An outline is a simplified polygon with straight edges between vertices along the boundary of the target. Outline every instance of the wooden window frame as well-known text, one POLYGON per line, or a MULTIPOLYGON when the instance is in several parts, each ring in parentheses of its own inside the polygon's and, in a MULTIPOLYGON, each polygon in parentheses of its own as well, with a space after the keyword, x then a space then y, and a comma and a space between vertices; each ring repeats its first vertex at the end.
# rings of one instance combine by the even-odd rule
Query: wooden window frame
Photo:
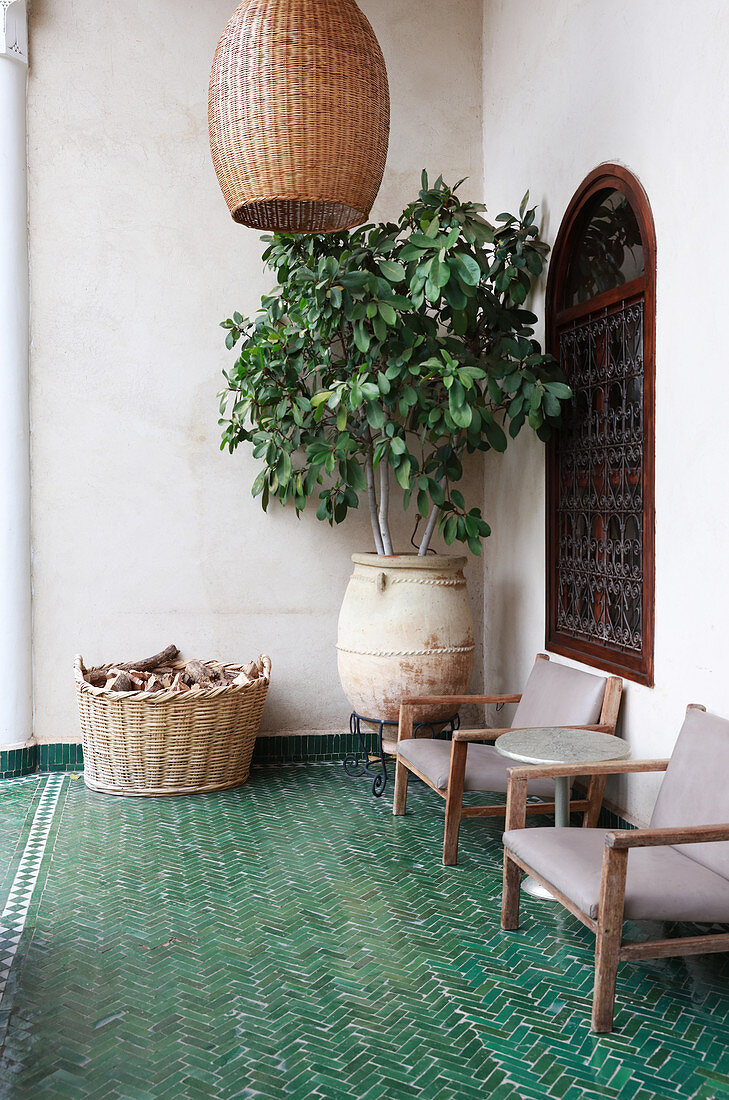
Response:
POLYGON ((555 653, 649 686, 654 684, 655 540, 655 388, 656 242, 654 222, 646 193, 634 175, 620 165, 604 164, 592 171, 581 184, 567 208, 554 245, 546 294, 547 346, 554 356, 559 357, 558 329, 566 322, 577 317, 587 317, 614 303, 644 298, 643 361, 643 594, 642 617, 643 649, 641 654, 629 654, 594 640, 577 639, 557 630, 558 577, 558 460, 555 442, 548 444, 546 467, 546 648, 555 653), (570 259, 586 206, 597 193, 607 189, 614 189, 626 196, 636 216, 643 241, 645 274, 576 306, 561 309, 570 259))

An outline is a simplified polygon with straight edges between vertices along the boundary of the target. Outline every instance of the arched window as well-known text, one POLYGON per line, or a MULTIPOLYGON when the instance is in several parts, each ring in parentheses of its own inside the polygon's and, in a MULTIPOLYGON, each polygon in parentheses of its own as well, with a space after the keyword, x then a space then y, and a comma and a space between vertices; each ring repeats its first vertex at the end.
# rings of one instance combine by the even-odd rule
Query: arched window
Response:
POLYGON ((565 214, 554 248, 547 291, 548 338, 551 352, 560 360, 574 394, 571 405, 547 450, 547 647, 556 652, 645 684, 653 684, 654 518, 655 231, 647 198, 635 176, 619 166, 605 164, 590 174, 579 189, 565 214))

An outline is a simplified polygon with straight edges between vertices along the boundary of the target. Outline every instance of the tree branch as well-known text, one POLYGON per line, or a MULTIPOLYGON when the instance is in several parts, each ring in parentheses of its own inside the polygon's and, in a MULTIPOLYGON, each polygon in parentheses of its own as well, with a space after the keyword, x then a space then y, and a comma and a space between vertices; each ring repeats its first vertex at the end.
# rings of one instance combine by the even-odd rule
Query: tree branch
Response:
POLYGON ((374 478, 372 450, 368 449, 366 453, 365 462, 365 467, 369 509, 370 517, 374 540, 377 554, 381 556, 385 554, 384 546, 378 520, 377 507, 377 501, 374 478))
POLYGON ((379 523, 385 555, 392 555, 393 551, 389 527, 389 470, 386 453, 384 454, 379 465, 380 488, 379 523))
POLYGON ((425 556, 426 554, 440 514, 440 507, 433 504, 427 523, 418 551, 418 556, 425 556))

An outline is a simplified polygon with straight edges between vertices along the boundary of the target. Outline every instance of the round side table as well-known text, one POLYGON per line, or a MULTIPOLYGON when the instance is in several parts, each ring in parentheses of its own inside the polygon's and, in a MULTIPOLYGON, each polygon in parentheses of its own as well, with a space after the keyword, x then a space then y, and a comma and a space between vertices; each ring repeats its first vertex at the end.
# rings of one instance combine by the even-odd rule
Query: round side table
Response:
MULTIPOLYGON (((545 727, 526 730, 517 730, 504 734, 495 740, 495 747, 503 756, 526 764, 587 764, 627 758, 630 754, 630 748, 625 742, 613 735, 599 732, 563 727, 545 727)), ((568 777, 556 777, 555 782, 555 827, 569 827, 570 781, 568 777)), ((522 885, 522 889, 533 896, 553 900, 553 894, 527 876, 522 885)))

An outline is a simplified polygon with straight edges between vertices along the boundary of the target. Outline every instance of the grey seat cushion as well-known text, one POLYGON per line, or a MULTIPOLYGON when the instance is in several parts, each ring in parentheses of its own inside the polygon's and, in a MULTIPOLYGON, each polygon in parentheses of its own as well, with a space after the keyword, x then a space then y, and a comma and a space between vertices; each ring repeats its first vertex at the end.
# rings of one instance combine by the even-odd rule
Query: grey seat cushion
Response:
MULTIPOLYGON (((473 743, 468 745, 464 790, 471 791, 506 793, 508 784, 508 768, 518 766, 516 762, 501 756, 493 746, 473 743)), ((424 774, 437 789, 445 790, 448 785, 451 745, 448 741, 426 738, 406 740, 398 743, 397 753, 424 774)), ((550 780, 538 780, 528 784, 528 794, 551 800, 554 796, 554 782, 550 780)))
MULTIPOLYGON (((633 849, 629 852, 625 901, 625 918, 729 923, 729 881, 671 846, 633 849)), ((506 847, 592 918, 598 917, 598 910, 604 841, 608 829, 558 829, 546 827, 507 831, 503 838, 506 847)))
POLYGON ((543 727, 598 724, 600 717, 605 689, 606 679, 553 661, 538 658, 529 676, 512 722, 513 728, 543 727))

